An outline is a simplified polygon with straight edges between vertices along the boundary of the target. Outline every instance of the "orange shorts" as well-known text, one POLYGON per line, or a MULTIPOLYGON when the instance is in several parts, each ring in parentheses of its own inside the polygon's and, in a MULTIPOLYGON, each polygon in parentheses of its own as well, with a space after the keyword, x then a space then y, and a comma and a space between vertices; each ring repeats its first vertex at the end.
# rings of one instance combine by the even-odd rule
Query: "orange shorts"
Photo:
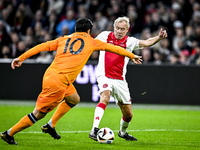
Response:
POLYGON ((47 113, 51 111, 56 107, 59 105, 59 104, 64 98, 73 94, 76 93, 76 90, 73 84, 67 85, 66 84, 62 82, 65 78, 65 76, 61 74, 57 74, 52 71, 51 69, 47 69, 47 70, 44 75, 43 80, 42 91, 39 95, 37 100, 36 105, 37 110, 43 112, 43 113, 47 113))

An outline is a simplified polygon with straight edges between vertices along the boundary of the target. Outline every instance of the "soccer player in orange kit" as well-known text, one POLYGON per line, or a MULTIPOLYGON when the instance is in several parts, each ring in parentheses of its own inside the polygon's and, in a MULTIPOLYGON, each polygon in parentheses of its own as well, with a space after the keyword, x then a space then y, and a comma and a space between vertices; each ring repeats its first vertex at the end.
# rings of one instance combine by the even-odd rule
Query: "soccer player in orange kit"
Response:
POLYGON ((12 127, 1 134, 1 138, 9 144, 17 144, 15 141, 13 136, 17 133, 31 126, 39 120, 43 118, 47 113, 51 111, 58 106, 57 110, 55 112, 49 122, 41 127, 41 128, 44 133, 48 133, 55 139, 61 139, 60 135, 55 131, 55 126, 59 119, 65 114, 81 100, 75 88, 72 83, 74 82, 78 74, 79 74, 89 58, 93 51, 98 50, 103 50, 115 53, 121 55, 129 57, 133 62, 137 64, 141 64, 141 56, 134 55, 134 54, 118 46, 115 46, 101 41, 97 39, 93 39, 89 34, 92 28, 93 24, 89 19, 85 18, 81 18, 76 21, 75 29, 75 33, 61 37, 51 41, 37 45, 17 58, 14 59, 11 66, 14 69, 21 66, 23 61, 28 58, 40 52, 45 51, 52 51, 56 49, 57 53, 54 60, 45 73, 43 79, 42 91, 39 95, 37 99, 36 106, 32 113, 25 116, 16 124, 12 127))

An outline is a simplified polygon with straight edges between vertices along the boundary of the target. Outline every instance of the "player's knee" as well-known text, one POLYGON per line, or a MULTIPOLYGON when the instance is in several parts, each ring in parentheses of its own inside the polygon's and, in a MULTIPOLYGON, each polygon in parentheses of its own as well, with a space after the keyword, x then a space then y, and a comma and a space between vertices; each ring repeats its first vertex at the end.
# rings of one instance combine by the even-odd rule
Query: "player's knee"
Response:
POLYGON ((72 108, 75 106, 76 106, 76 103, 77 105, 80 101, 80 97, 79 96, 75 98, 74 96, 71 100, 70 98, 70 102, 69 100, 65 100, 66 104, 72 108))
POLYGON ((80 97, 77 93, 76 95, 72 96, 70 99, 71 102, 75 104, 78 104, 80 101, 80 97))
POLYGON ((100 99, 100 103, 102 103, 106 105, 108 105, 110 97, 106 96, 104 96, 100 99))
POLYGON ((76 100, 76 104, 78 104, 80 102, 80 98, 79 96, 76 100))
POLYGON ((80 101, 80 97, 81 96, 77 95, 74 100, 74 101, 77 105, 80 101))
POLYGON ((106 104, 104 105, 108 105, 110 99, 110 95, 104 94, 102 96, 101 94, 100 102, 106 104))
POLYGON ((109 103, 110 97, 111 92, 108 90, 104 91, 100 94, 100 102, 105 103, 107 105, 109 103))
POLYGON ((39 120, 45 117, 46 115, 47 114, 39 111, 35 108, 33 112, 33 115, 39 120))
POLYGON ((78 104, 80 101, 80 96, 76 93, 72 95, 67 97, 64 99, 66 103, 70 103, 74 105, 78 104))

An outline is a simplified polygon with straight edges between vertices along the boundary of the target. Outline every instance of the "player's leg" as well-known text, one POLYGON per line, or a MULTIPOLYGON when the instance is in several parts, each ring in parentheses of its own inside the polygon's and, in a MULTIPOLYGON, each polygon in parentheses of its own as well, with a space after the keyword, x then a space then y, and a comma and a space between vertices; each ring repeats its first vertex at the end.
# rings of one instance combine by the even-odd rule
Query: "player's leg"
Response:
POLYGON ((64 115, 72 108, 77 104, 79 103, 80 99, 80 98, 77 92, 69 96, 64 98, 64 102, 63 100, 59 105, 57 109, 48 123, 52 128, 55 128, 56 124, 63 115, 64 115))
MULTIPOLYGON (((68 86, 62 82, 62 81, 64 77, 62 74, 55 74, 51 69, 47 69, 44 76, 43 81, 42 91, 38 97, 36 104, 37 111, 38 110, 42 112, 47 113, 51 111, 60 104, 60 102, 64 99, 66 90, 68 86)), ((49 125, 47 124, 41 127, 43 132, 45 133, 49 133, 54 139, 60 139, 60 135, 56 132, 55 128, 53 128, 49 125)))
POLYGON ((120 122, 120 126, 119 137, 123 138, 127 140, 137 140, 137 139, 127 133, 127 129, 129 125, 133 115, 131 105, 131 99, 129 90, 127 81, 121 80, 112 80, 114 88, 113 96, 115 99, 120 108, 122 113, 122 117, 120 122))
POLYGON ((18 144, 14 141, 14 137, 13 136, 17 133, 31 126, 39 120, 43 118, 46 114, 39 111, 35 108, 33 112, 27 115, 22 118, 21 119, 20 121, 8 130, 2 133, 1 134, 1 138, 9 144, 18 144))
POLYGON ((63 101, 58 105, 58 108, 57 108, 49 122, 41 127, 41 128, 44 133, 48 133, 55 139, 59 139, 61 138, 59 134, 56 132, 55 127, 57 123, 64 114, 65 114, 80 101, 80 98, 73 85, 71 83, 71 85, 67 87, 65 93, 65 97, 63 101))
POLYGON ((97 105, 95 109, 94 116, 93 124, 92 129, 89 135, 89 138, 96 140, 97 140, 97 133, 99 129, 99 127, 98 129, 101 120, 103 116, 105 109, 108 104, 110 99, 111 91, 107 90, 102 92, 101 91, 100 97, 100 101, 97 105))
POLYGON ((132 111, 131 104, 123 104, 122 102, 118 102, 118 104, 121 110, 123 116, 122 117, 120 123, 120 129, 119 134, 118 132, 119 137, 126 139, 126 140, 137 141, 137 139, 131 135, 130 136, 127 132, 127 129, 129 125, 133 115, 132 111))
POLYGON ((123 116, 122 117, 120 123, 120 131, 123 136, 126 132, 131 120, 133 115, 132 113, 131 104, 122 104, 122 102, 118 102, 118 104, 121 110, 123 116))
POLYGON ((105 109, 106 107, 109 103, 110 98, 112 90, 112 83, 108 78, 104 76, 101 76, 97 78, 98 85, 99 89, 100 96, 100 100, 95 109, 94 116, 93 125, 91 131, 89 135, 89 139, 90 138, 94 140, 97 140, 97 133, 99 129, 99 125, 102 118, 104 114, 105 109))

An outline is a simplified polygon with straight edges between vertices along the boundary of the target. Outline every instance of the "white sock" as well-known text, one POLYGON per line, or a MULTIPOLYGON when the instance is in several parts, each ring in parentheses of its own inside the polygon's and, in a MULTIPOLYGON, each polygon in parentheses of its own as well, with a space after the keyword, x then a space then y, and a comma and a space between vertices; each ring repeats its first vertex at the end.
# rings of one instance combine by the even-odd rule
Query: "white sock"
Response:
POLYGON ((95 127, 98 128, 102 117, 103 117, 104 111, 104 109, 100 107, 97 106, 95 109, 94 117, 92 131, 93 131, 95 127))
POLYGON ((11 130, 13 128, 8 129, 10 130, 7 130, 8 135, 10 135, 11 130))
POLYGON ((52 119, 50 119, 48 123, 53 129, 52 123, 52 119))
POLYGON ((122 119, 124 118, 121 118, 120 125, 121 136, 122 134, 123 136, 126 132, 130 122, 127 122, 122 119))

